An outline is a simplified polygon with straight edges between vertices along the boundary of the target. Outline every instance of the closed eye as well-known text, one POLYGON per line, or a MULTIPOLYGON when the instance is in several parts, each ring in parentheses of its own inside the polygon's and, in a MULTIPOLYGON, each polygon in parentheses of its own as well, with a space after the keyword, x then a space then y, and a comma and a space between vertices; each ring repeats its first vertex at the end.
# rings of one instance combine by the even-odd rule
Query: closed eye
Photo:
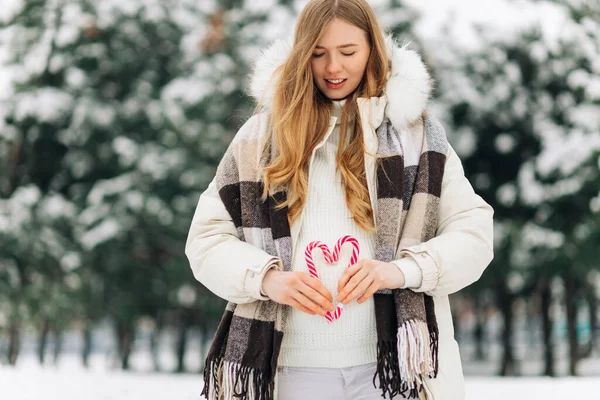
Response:
MULTIPOLYGON (((317 53, 319 54, 315 54, 311 55, 315 58, 319 58, 321 57, 326 53, 317 53)), ((342 55, 349 57, 354 55, 357 52, 353 52, 349 53, 342 53, 342 55)))

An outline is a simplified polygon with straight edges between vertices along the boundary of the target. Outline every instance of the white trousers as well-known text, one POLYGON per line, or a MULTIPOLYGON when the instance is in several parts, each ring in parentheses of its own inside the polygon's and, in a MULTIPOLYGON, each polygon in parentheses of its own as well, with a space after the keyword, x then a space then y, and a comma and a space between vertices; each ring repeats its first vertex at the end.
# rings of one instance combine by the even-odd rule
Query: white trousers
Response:
POLYGON ((376 371, 376 363, 371 363, 363 365, 339 369, 335 368, 290 367, 282 366, 278 367, 278 400, 383 400, 382 391, 374 386, 373 377, 376 371))

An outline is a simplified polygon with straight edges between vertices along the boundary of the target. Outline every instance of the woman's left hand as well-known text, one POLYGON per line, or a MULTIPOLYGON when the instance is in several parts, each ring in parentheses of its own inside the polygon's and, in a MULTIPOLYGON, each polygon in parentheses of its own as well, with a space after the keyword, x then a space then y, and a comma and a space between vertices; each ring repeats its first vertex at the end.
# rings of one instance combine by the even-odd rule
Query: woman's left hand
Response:
POLYGON ((338 283, 338 293, 337 300, 346 305, 362 294, 358 300, 359 304, 365 301, 377 291, 381 289, 394 289, 404 287, 405 279, 404 275, 395 264, 369 259, 361 259, 356 263, 347 268, 341 277, 338 283))

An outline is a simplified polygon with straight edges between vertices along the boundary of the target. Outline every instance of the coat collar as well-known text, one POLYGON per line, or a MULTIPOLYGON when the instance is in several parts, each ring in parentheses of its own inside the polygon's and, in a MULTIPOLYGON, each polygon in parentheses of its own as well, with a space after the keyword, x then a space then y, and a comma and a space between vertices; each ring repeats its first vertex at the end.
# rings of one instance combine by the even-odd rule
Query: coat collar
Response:
MULTIPOLYGON (((406 45, 401 46, 396 43, 391 36, 386 36, 386 42, 387 52, 392 64, 386 87, 387 104, 385 113, 395 127, 409 126, 422 115, 426 108, 432 89, 432 80, 420 56, 416 51, 408 49, 406 45)), ((270 46, 262 51, 260 55, 253 63, 253 72, 250 77, 249 84, 249 92, 257 101, 261 101, 267 112, 271 109, 274 97, 274 89, 278 78, 275 74, 275 70, 286 61, 291 49, 291 40, 278 40, 270 46)))

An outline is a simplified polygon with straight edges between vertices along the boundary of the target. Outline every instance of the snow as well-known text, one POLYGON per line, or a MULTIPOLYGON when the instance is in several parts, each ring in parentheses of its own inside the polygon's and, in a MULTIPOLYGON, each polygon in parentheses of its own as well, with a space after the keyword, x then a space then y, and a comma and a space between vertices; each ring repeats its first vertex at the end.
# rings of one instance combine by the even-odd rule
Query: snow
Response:
POLYGON ((18 187, 9 199, 0 199, 0 232, 19 235, 23 233, 24 227, 31 222, 33 216, 35 204, 43 197, 37 186, 33 185, 18 187))
POLYGON ((406 0, 405 3, 421 12, 421 17, 417 23, 415 31, 418 37, 428 40, 443 38, 446 40, 450 37, 459 47, 474 49, 484 45, 489 38, 482 34, 481 28, 485 27, 487 34, 493 34, 495 38, 502 38, 508 41, 522 28, 534 25, 539 26, 550 44, 554 45, 568 33, 566 15, 561 7, 547 2, 533 2, 526 0, 488 0, 484 1, 474 0, 431 0, 427 1, 413 0, 406 0))
POLYGON ((593 399, 593 393, 597 393, 600 388, 600 379, 596 378, 563 378, 557 379, 541 378, 467 378, 466 399, 474 399, 498 400, 502 399, 521 400, 542 399, 544 400, 581 398, 582 399, 593 399))
POLYGON ((560 248, 565 243, 565 236, 563 233, 545 229, 530 222, 523 227, 522 231, 523 241, 524 241, 523 245, 532 248, 539 246, 545 246, 549 248, 560 248))
POLYGON ((502 204, 508 207, 512 206, 516 200, 518 194, 517 189, 513 183, 507 183, 502 185, 497 189, 496 194, 498 201, 502 204))
POLYGON ((263 0, 259 1, 251 0, 245 0, 242 8, 246 11, 259 13, 268 11, 272 8, 277 5, 277 0, 263 0))
POLYGON ((125 201, 128 207, 132 210, 138 212, 143 208, 143 204, 145 196, 145 193, 135 190, 129 190, 125 195, 125 201))
POLYGON ((2 7, 0 7, 0 23, 4 23, 8 22, 23 5, 23 0, 2 0, 2 7))
POLYGON ((132 173, 128 174, 124 174, 112 179, 98 181, 88 196, 88 202, 93 205, 101 204, 105 197, 117 195, 126 191, 133 187, 136 182, 136 176, 132 173))
POLYGON ((54 193, 46 196, 41 202, 39 213, 48 220, 50 221, 62 218, 70 220, 76 215, 76 209, 75 205, 61 195, 56 193, 54 193))
POLYGON ((14 400, 37 400, 42 398, 46 400, 73 400, 77 399, 96 400, 147 400, 171 398, 181 400, 200 400, 201 380, 199 376, 173 376, 150 374, 131 374, 101 371, 102 372, 87 372, 75 370, 66 372, 60 370, 32 368, 28 370, 22 370, 0 369, 0 383, 2 387, 3 398, 14 400))
MULTIPOLYGON (((128 373, 112 371, 106 368, 92 368, 89 372, 79 368, 75 360, 70 359, 60 364, 59 368, 38 366, 32 357, 22 363, 15 369, 0 365, 0 385, 2 389, 2 398, 13 400, 82 400, 163 400, 167 398, 182 400, 201 400, 202 377, 198 374, 180 374, 176 375, 142 372, 132 372, 128 373)), ((533 399, 554 400, 575 398, 592 399, 600 390, 600 378, 508 378, 466 377, 466 400, 473 400, 529 400, 533 399)))
POLYGON ((65 80, 68 85, 69 86, 74 89, 80 89, 84 88, 87 82, 87 77, 84 71, 78 68, 74 67, 68 67, 65 72, 66 73, 65 80))
POLYGON ((80 31, 79 27, 75 25, 70 25, 66 24, 61 26, 56 35, 55 40, 55 44, 60 47, 66 47, 72 44, 74 44, 79 37, 80 31))
POLYGON ((510 153, 515 147, 517 143, 515 137, 510 134, 507 133, 496 136, 495 145, 499 152, 505 154, 510 153))
POLYGON ((89 251, 105 242, 115 238, 122 231, 121 224, 114 219, 106 218, 99 225, 83 234, 79 239, 85 249, 89 251))
POLYGON ((136 161, 139 156, 139 146, 132 140, 124 136, 119 136, 112 141, 112 147, 116 154, 118 154, 120 159, 120 164, 126 167, 130 166, 136 161))
MULTIPOLYGON (((200 102, 205 98, 211 95, 214 90, 209 81, 199 80, 196 78, 176 78, 166 86, 163 92, 163 98, 167 106, 176 107, 176 102, 182 102, 183 104, 190 105, 196 104, 200 102)), ((231 59, 227 59, 231 64, 231 59)))
POLYGON ((66 252, 60 260, 61 269, 65 272, 71 272, 80 267, 82 263, 81 256, 74 252, 66 252))
POLYGON ((38 89, 33 91, 20 94, 15 98, 16 113, 15 113, 17 120, 22 121, 29 117, 34 117, 41 122, 54 123, 69 112, 73 106, 73 97, 70 95, 58 89, 48 87, 38 89))

